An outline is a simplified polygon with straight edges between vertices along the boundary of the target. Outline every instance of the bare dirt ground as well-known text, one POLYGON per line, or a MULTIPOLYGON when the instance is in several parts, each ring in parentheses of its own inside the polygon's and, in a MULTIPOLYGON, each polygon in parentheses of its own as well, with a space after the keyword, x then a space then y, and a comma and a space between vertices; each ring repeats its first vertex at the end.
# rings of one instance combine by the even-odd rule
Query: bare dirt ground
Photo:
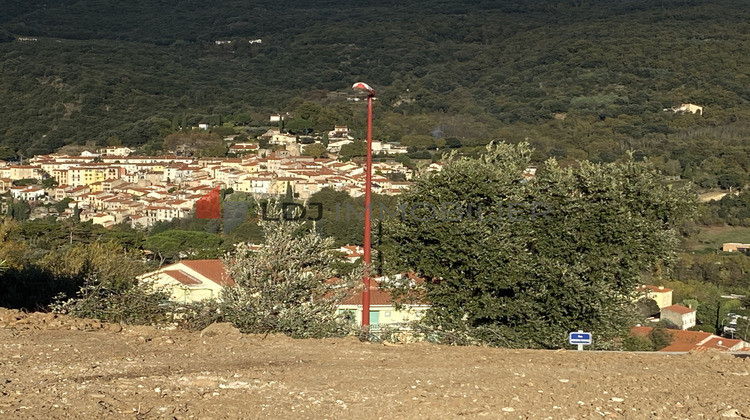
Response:
POLYGON ((717 201, 724 197, 724 196, 728 194, 727 192, 717 191, 719 192, 710 192, 699 194, 698 198, 700 202, 708 202, 712 200, 716 200, 717 201))
POLYGON ((459 418, 555 419, 610 418, 645 419, 697 419, 750 418, 750 360, 714 352, 679 355, 520 350, 448 347, 429 344, 391 345, 361 343, 355 339, 295 340, 279 336, 248 336, 220 329, 212 334, 161 330, 145 327, 124 327, 45 314, 26 314, 0 309, 0 419, 89 419, 112 418, 141 419, 244 419, 263 418, 366 419, 459 418))

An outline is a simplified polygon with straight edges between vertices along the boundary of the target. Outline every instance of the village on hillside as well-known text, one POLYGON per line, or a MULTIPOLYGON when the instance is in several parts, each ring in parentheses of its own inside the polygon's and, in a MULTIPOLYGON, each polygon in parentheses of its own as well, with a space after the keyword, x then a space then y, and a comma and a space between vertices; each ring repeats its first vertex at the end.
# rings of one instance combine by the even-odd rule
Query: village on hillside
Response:
MULTIPOLYGON (((74 218, 106 227, 124 223, 134 228, 148 229, 158 222, 191 217, 195 212, 197 202, 218 187, 226 192, 244 193, 260 199, 289 194, 303 203, 325 187, 344 192, 353 197, 365 195, 366 171, 363 161, 338 159, 343 147, 354 142, 346 126, 337 126, 326 135, 325 157, 307 156, 299 136, 271 128, 262 136, 266 141, 236 141, 234 136, 225 137, 230 157, 207 157, 194 154, 190 147, 181 144, 159 156, 141 155, 129 147, 111 146, 78 154, 55 153, 35 156, 19 164, 0 161, 0 192, 13 200, 25 200, 32 207, 30 218, 74 218)), ((738 315, 723 330, 728 337, 687 330, 696 326, 697 309, 672 303, 672 289, 647 285, 639 287, 636 299, 647 298, 640 308, 648 322, 633 328, 631 336, 648 338, 659 322, 670 325, 674 343, 660 351, 681 351, 715 349, 726 351, 747 351, 750 343, 733 337, 738 315)), ((220 298, 223 288, 236 286, 220 259, 177 261, 139 276, 139 280, 167 293, 171 302, 185 304, 220 298)), ((419 299, 406 303, 391 295, 387 285, 405 281, 413 285, 425 280, 410 273, 398 273, 394 275, 374 278, 370 288, 371 299, 370 320, 373 332, 382 327, 409 330, 409 323, 421 318, 431 304, 419 299)), ((385 195, 398 195, 411 186, 415 172, 399 159, 392 158, 407 151, 398 144, 372 141, 372 153, 379 158, 373 163, 372 192, 385 195)), ((337 307, 337 314, 357 325, 362 322, 363 303, 360 288, 355 288, 337 307)), ((348 263, 359 263, 365 253, 361 246, 345 245, 337 250, 348 263)), ((748 244, 726 243, 723 251, 746 251, 748 244)), ((425 171, 440 171, 443 164, 434 162, 425 165, 425 171)), ((535 177, 536 167, 528 166, 522 176, 527 179, 535 177)), ((196 130, 209 130, 208 126, 198 126, 196 130)))
MULTIPOLYGON (((53 216, 63 218, 77 215, 81 220, 108 227, 121 223, 128 223, 135 228, 147 228, 158 222, 188 217, 194 210, 196 201, 217 187, 235 192, 244 192, 260 198, 283 194, 291 190, 295 198, 304 201, 326 186, 358 197, 365 192, 365 165, 355 161, 343 162, 335 158, 343 145, 353 142, 346 127, 337 127, 330 133, 331 139, 327 147, 330 157, 320 158, 303 155, 303 146, 295 136, 273 128, 266 133, 270 147, 262 150, 257 142, 230 143, 229 152, 236 157, 194 157, 180 149, 164 156, 140 156, 128 147, 112 146, 74 156, 59 153, 35 156, 23 164, 10 164, 0 161, 0 193, 9 193, 13 200, 27 200, 34 209, 30 218, 53 216), (58 203, 67 200, 67 206, 59 214, 50 206, 36 206, 41 203, 58 203)), ((372 191, 379 194, 396 195, 409 186, 413 171, 402 163, 386 158, 373 163, 372 191)), ((406 152, 405 148, 373 140, 373 155, 390 156, 406 152)), ((428 169, 438 171, 442 165, 433 162, 428 169)))

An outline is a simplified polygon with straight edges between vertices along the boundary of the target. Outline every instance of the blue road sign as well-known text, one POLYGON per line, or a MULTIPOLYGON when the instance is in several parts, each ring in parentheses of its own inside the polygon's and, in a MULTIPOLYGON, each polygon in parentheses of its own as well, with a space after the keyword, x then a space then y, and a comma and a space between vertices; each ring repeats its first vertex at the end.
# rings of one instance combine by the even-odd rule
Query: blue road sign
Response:
POLYGON ((579 331, 580 332, 569 332, 569 343, 572 345, 590 345, 592 342, 592 333, 579 331))

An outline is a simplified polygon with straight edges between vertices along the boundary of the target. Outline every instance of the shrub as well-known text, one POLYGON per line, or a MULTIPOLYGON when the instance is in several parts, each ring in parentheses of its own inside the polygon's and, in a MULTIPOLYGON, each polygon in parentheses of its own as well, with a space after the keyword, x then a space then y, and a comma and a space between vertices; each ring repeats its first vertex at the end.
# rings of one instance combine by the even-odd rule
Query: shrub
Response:
POLYGON ((323 238, 315 232, 306 228, 299 222, 261 222, 266 242, 264 247, 256 251, 241 243, 226 259, 229 273, 237 286, 223 290, 221 307, 224 320, 230 321, 243 332, 254 333, 265 333, 276 332, 299 338, 347 335, 351 328, 347 322, 336 315, 336 306, 349 288, 346 280, 334 278, 334 262, 341 257, 333 248, 333 239, 323 238))
POLYGON ((168 300, 169 294, 163 291, 155 290, 151 284, 138 282, 137 275, 143 272, 144 267, 134 254, 113 243, 92 243, 73 247, 60 254, 51 254, 41 259, 55 277, 76 279, 81 286, 74 296, 60 294, 50 306, 53 311, 77 317, 92 318, 104 321, 131 324, 160 324, 170 320, 169 307, 162 304, 168 300))
POLYGON ((98 280, 93 274, 86 281, 74 298, 66 299, 62 295, 51 306, 53 312, 67 314, 76 317, 97 319, 106 322, 134 324, 156 325, 165 323, 171 320, 171 314, 163 304, 168 298, 168 293, 153 290, 150 285, 133 283, 130 287, 123 288, 119 290, 108 288, 106 284, 98 280))

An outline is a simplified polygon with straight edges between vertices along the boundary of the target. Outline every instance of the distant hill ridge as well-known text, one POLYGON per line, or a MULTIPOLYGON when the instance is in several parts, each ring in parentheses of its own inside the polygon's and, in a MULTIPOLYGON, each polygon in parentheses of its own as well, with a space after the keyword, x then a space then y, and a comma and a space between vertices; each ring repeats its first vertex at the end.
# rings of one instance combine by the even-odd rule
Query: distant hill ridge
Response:
MULTIPOLYGON (((66 144, 117 141, 129 146, 149 145, 146 151, 159 149, 163 137, 185 123, 231 123, 242 118, 252 125, 268 125, 268 114, 295 111, 307 100, 325 109, 326 122, 363 126, 362 108, 354 104, 334 104, 325 92, 348 92, 353 81, 364 80, 378 89, 376 137, 395 142, 412 135, 413 155, 431 153, 445 144, 428 139, 457 138, 464 147, 479 146, 495 138, 517 141, 528 138, 538 150, 537 159, 553 157, 612 161, 630 148, 644 155, 680 160, 680 173, 729 147, 741 147, 747 128, 736 124, 749 115, 750 9, 741 1, 549 1, 363 1, 287 2, 230 0, 207 3, 192 0, 31 2, 10 0, 0 18, 0 38, 37 37, 39 42, 0 42, 0 149, 0 159, 50 152, 66 144), (689 102, 705 107, 703 116, 662 111, 689 102), (728 144, 717 145, 726 133, 733 133, 728 144), (683 149, 696 157, 687 159, 676 154, 683 149), (701 133, 700 138, 681 134, 688 130, 701 133), (260 44, 249 44, 250 39, 264 39, 260 44), (217 46, 216 40, 236 40, 217 46)), ((305 124, 322 127, 317 109, 305 124)))

